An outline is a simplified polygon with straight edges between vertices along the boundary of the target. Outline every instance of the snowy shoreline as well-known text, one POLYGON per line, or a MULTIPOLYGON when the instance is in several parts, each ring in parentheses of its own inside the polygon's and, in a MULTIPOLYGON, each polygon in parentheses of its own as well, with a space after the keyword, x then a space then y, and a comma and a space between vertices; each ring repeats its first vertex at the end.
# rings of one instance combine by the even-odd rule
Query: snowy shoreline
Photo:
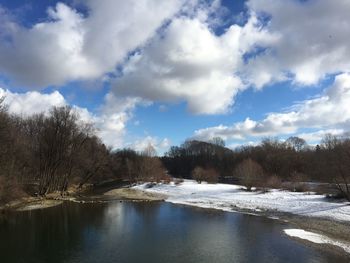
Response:
POLYGON ((329 201, 323 195, 319 195, 312 193, 304 193, 273 189, 266 193, 258 192, 248 192, 244 190, 243 186, 238 185, 198 183, 192 180, 185 180, 184 182, 177 185, 173 183, 167 184, 159 184, 151 185, 147 183, 135 186, 133 188, 145 192, 167 196, 164 201, 179 204, 193 206, 210 209, 216 209, 229 212, 242 212, 246 214, 263 215, 273 219, 285 219, 286 216, 278 217, 285 214, 300 216, 302 221, 287 216, 288 221, 299 227, 318 232, 323 234, 320 234, 300 229, 285 229, 284 233, 290 237, 302 239, 320 245, 335 246, 341 248, 345 253, 350 254, 350 241, 348 238, 348 224, 350 224, 350 202, 343 202, 329 201), (335 228, 329 229, 330 226, 318 220, 329 220, 335 228), (305 221, 305 217, 312 219, 305 221))
POLYGON ((303 193, 280 190, 273 189, 266 193, 256 192, 248 192, 244 190, 242 186, 238 185, 198 183, 192 180, 185 180, 184 182, 177 185, 173 183, 167 184, 157 184, 150 188, 148 184, 137 185, 133 188, 152 193, 166 195, 165 201, 177 204, 189 205, 204 208, 211 208, 231 212, 236 212, 240 210, 247 210, 253 212, 271 211, 287 213, 303 216, 322 218, 345 222, 350 222, 350 202, 337 202, 327 200, 324 196, 311 193, 303 193))
POLYGON ((347 253, 350 254, 350 243, 348 242, 340 241, 330 238, 326 236, 311 232, 300 229, 285 229, 284 231, 288 236, 305 240, 313 243, 320 244, 324 244, 338 247, 342 249, 347 253))

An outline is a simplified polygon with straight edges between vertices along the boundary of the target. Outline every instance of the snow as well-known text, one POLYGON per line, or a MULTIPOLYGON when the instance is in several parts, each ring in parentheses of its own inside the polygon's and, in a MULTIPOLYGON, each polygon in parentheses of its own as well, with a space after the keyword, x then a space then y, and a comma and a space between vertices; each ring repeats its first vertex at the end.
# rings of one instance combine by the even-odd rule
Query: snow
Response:
POLYGON ((336 246, 342 248, 345 252, 350 253, 350 243, 336 240, 330 238, 326 236, 307 231, 300 229, 285 229, 284 232, 288 235, 292 237, 296 237, 302 239, 315 243, 320 244, 328 244, 336 246))
POLYGON ((165 200, 172 203, 196 206, 204 208, 213 208, 232 212, 242 208, 253 212, 258 211, 271 211, 286 212, 300 215, 327 218, 334 220, 345 221, 350 221, 350 203, 346 202, 330 202, 322 195, 318 195, 311 193, 300 193, 281 190, 271 190, 267 193, 255 192, 246 192, 243 187, 238 185, 198 183, 192 180, 186 180, 182 183, 177 185, 173 183, 167 184, 157 184, 149 189, 147 184, 138 185, 133 188, 147 192, 163 194, 169 197, 165 200))

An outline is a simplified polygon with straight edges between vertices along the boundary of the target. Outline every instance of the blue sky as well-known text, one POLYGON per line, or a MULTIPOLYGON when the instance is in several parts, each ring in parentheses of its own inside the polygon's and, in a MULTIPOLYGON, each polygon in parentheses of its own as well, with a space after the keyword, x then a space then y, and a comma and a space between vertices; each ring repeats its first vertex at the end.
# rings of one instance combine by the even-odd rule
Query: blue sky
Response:
POLYGON ((211 0, 170 0, 166 2, 137 0, 125 1, 68 0, 64 1, 0 0, 0 96, 4 96, 10 111, 27 116, 42 111, 46 111, 52 106, 72 105, 84 120, 95 123, 98 134, 106 144, 114 148, 131 147, 140 150, 151 143, 161 155, 172 145, 180 144, 189 138, 207 140, 219 136, 226 140, 226 145, 233 148, 242 144, 255 144, 265 136, 276 136, 282 139, 292 136, 300 136, 312 144, 317 144, 326 133, 341 135, 350 129, 350 74, 350 36, 350 3, 346 0, 327 1, 323 0, 246 0, 211 0))

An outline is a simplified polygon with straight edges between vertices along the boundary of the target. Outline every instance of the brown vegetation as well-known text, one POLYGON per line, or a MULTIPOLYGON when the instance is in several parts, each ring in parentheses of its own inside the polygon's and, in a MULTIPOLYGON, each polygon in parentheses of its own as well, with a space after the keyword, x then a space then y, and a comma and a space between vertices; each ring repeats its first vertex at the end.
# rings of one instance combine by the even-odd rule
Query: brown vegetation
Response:
POLYGON ((236 177, 240 179, 241 184, 245 186, 249 192, 250 190, 251 192, 252 187, 256 187, 261 186, 264 182, 265 179, 264 172, 261 166, 256 162, 249 158, 241 162, 236 168, 234 173, 236 177))
POLYGON ((211 168, 205 169, 201 167, 197 166, 192 172, 192 178, 198 182, 198 183, 202 183, 200 182, 205 181, 209 183, 217 183, 218 181, 219 175, 217 171, 215 169, 211 168))
POLYGON ((302 173, 294 172, 291 173, 289 180, 289 184, 287 187, 288 190, 296 192, 304 192, 309 190, 306 183, 309 179, 308 176, 302 173))
POLYGON ((331 135, 326 135, 320 145, 313 147, 308 146, 304 140, 295 136, 289 138, 285 141, 281 141, 276 138, 265 138, 258 146, 243 146, 233 151, 224 147, 223 141, 217 138, 209 142, 191 141, 187 141, 179 147, 175 146, 171 148, 162 159, 166 168, 172 176, 186 178, 192 178, 201 181, 201 169, 194 172, 196 167, 212 167, 220 173, 219 181, 227 183, 237 183, 240 179, 236 172, 239 165, 246 159, 250 159, 260 165, 266 176, 259 187, 287 188, 294 191, 303 191, 308 190, 306 182, 313 181, 334 184, 341 196, 350 200, 350 134, 336 137, 331 135))
POLYGON ((68 188, 73 185, 82 190, 85 184, 91 185, 110 180, 125 179, 131 182, 140 181, 170 181, 170 177, 166 173, 162 163, 156 155, 155 150, 151 147, 146 148, 144 152, 140 153, 130 150, 112 151, 105 146, 95 134, 92 124, 82 122, 76 112, 71 107, 53 107, 48 113, 31 116, 25 118, 9 114, 6 107, 3 103, 3 99, 0 100, 0 203, 5 203, 11 200, 21 197, 25 194, 23 189, 35 189, 30 194, 45 196, 56 191, 62 195, 67 193, 68 188))
POLYGON ((69 107, 55 107, 47 113, 26 117, 21 117, 10 114, 0 98, 0 202, 6 202, 24 195, 23 189, 32 189, 29 194, 46 195, 52 192, 66 193, 69 186, 75 185, 79 188, 85 188, 85 185, 97 185, 104 181, 125 180, 131 183, 141 181, 170 182, 170 175, 179 178, 192 178, 198 181, 236 183, 240 180, 249 190, 253 187, 280 187, 287 184, 294 191, 305 191, 306 184, 300 183, 311 181, 333 183, 342 196, 350 200, 350 135, 338 137, 326 135, 321 144, 310 148, 302 138, 292 137, 283 142, 275 138, 265 138, 258 146, 243 146, 233 151, 225 147, 224 141, 220 138, 214 138, 210 142, 188 141, 177 147, 171 147, 164 157, 158 159, 154 148, 150 145, 141 153, 128 149, 117 150, 113 151, 105 146, 95 134, 92 124, 83 123, 75 111, 69 107))

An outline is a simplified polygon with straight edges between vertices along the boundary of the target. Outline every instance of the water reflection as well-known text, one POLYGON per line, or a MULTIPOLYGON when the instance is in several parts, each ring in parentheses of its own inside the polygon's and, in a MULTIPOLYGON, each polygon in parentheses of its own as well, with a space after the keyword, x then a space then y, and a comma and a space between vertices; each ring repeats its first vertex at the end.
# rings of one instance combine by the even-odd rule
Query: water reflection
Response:
POLYGON ((67 203, 55 208, 10 214, 6 220, 0 221, 0 240, 1 262, 63 262, 67 263, 84 262, 210 262, 342 262, 349 262, 346 258, 321 252, 312 248, 306 247, 282 235, 283 226, 275 221, 258 217, 178 206, 165 203, 116 203, 96 205, 67 203))

